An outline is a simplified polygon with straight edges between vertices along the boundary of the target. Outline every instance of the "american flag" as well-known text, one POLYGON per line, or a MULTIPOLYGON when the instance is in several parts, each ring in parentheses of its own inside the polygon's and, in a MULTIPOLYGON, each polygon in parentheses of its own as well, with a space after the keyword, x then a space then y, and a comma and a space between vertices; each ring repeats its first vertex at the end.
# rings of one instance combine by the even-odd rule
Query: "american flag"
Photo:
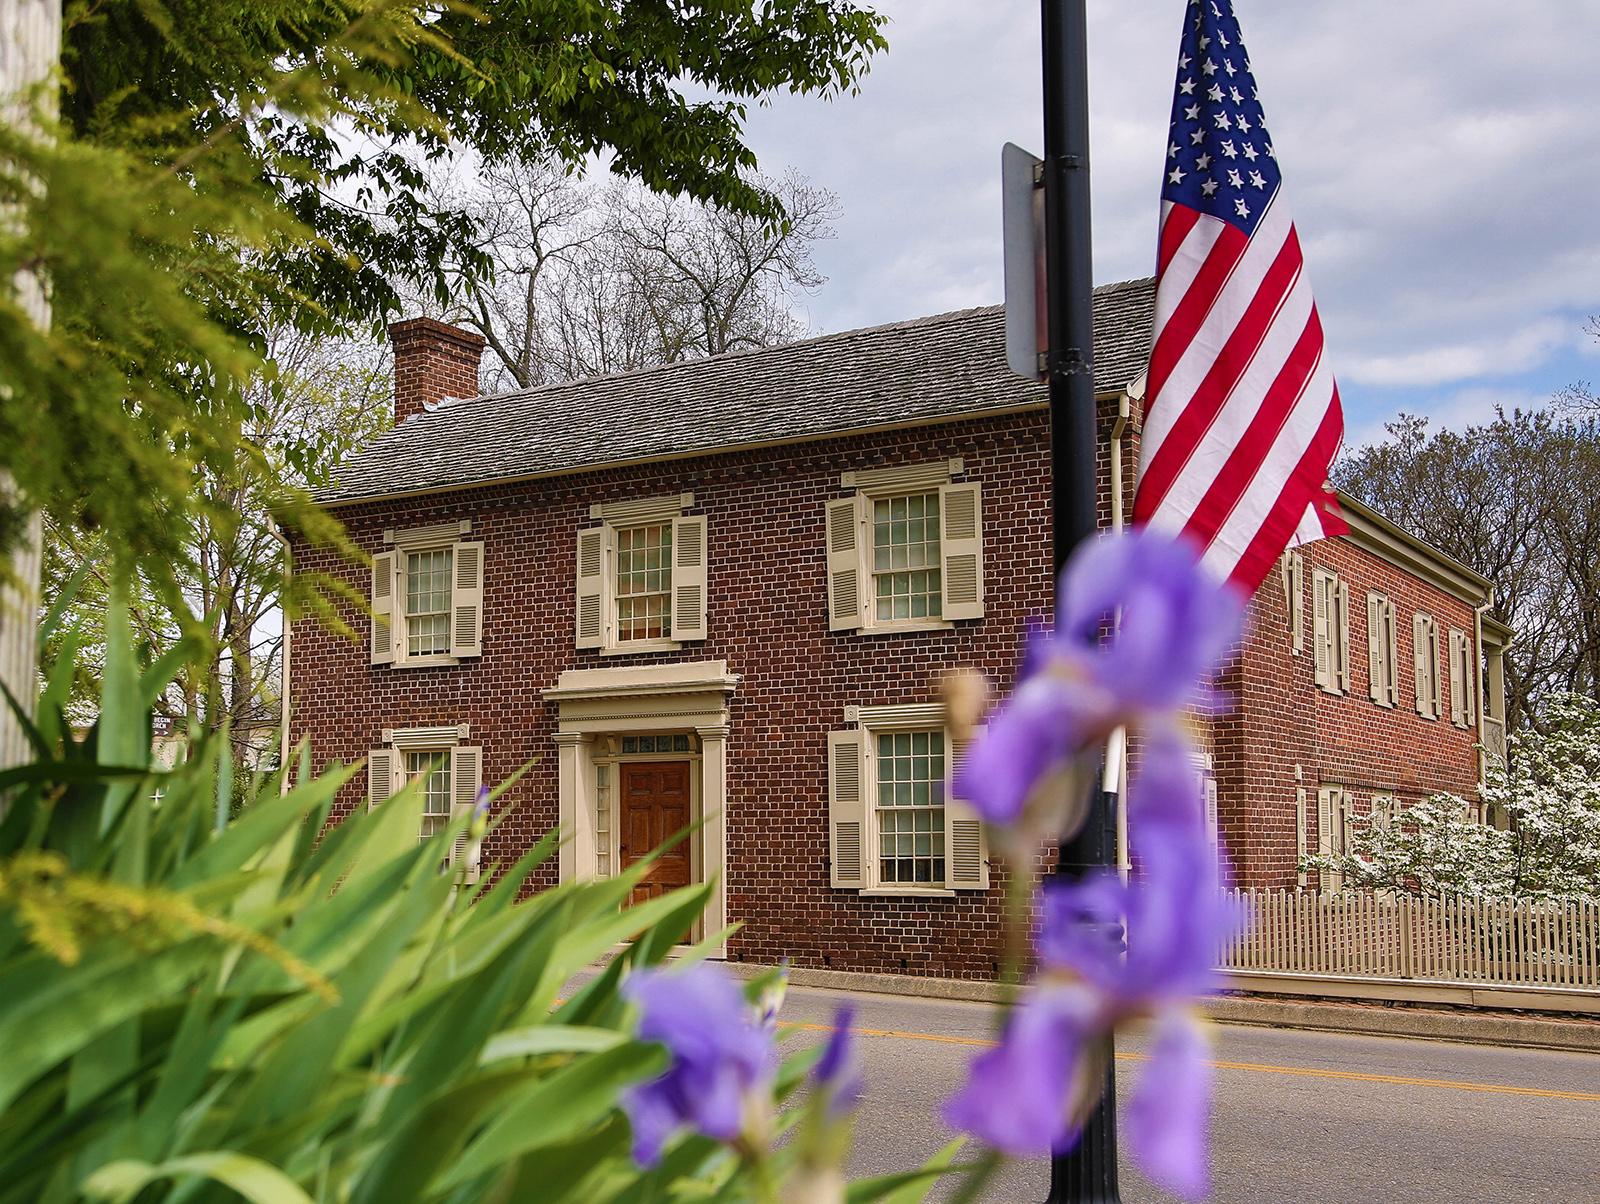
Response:
POLYGON ((1324 355, 1323 335, 1260 101, 1231 0, 1191 0, 1179 60, 1163 188, 1158 258, 1155 326, 1134 518, 1160 530, 1185 533, 1205 549, 1205 564, 1250 592, 1256 590, 1286 546, 1347 532, 1326 477, 1344 430, 1337 387, 1324 355))

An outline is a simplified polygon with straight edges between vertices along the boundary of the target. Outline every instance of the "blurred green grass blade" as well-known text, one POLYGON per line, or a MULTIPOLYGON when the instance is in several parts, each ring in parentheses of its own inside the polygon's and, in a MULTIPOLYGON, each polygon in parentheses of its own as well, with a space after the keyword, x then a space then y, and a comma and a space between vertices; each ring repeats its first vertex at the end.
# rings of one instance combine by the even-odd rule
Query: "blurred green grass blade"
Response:
POLYGON ((213 938, 192 938, 165 950, 130 949, 121 941, 114 953, 91 947, 77 966, 62 966, 42 954, 14 961, 0 977, 0 1049, 7 1051, 0 1061, 0 1110, 5 1109, 34 1078, 119 1025, 178 996, 217 956, 213 938))
POLYGON ((212 1151, 188 1155, 155 1165, 135 1160, 118 1161, 101 1167, 83 1183, 83 1191, 90 1199, 129 1204, 148 1186, 160 1181, 194 1176, 223 1184, 252 1204, 313 1204, 312 1199, 291 1179, 276 1167, 245 1154, 233 1151, 212 1151))
POLYGON ((593 1053, 612 1048, 628 1040, 623 1034, 610 1029, 564 1024, 544 1024, 500 1031, 485 1041, 478 1063, 485 1066, 511 1058, 536 1056, 559 1053, 593 1053))
POLYGON ((618 1095, 624 1088, 657 1075, 666 1066, 666 1051, 654 1046, 631 1043, 581 1059, 557 1071, 498 1110, 483 1133, 474 1139, 437 1182, 438 1188, 450 1188, 533 1150, 572 1137, 600 1121, 615 1108, 618 1095))

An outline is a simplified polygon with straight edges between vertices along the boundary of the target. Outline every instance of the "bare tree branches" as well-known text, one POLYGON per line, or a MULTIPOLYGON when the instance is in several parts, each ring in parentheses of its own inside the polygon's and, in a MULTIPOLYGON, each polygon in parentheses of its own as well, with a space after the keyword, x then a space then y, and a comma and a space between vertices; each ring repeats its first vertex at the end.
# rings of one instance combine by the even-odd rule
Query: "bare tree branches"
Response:
POLYGON ((1600 699, 1600 507, 1600 418, 1544 411, 1515 411, 1461 432, 1429 432, 1427 419, 1405 414, 1389 426, 1389 439, 1344 458, 1335 466, 1334 481, 1442 550, 1490 577, 1495 587, 1494 616, 1515 628, 1516 636, 1506 661, 1508 723, 1537 723, 1537 701, 1542 695, 1574 693, 1600 699))
POLYGON ((810 254, 816 242, 831 237, 838 204, 832 194, 792 174, 770 187, 785 205, 786 219, 780 225, 620 183, 601 185, 581 181, 553 165, 523 164, 488 167, 470 185, 453 178, 435 182, 439 194, 471 216, 482 236, 475 250, 495 266, 491 280, 464 264, 451 273, 462 293, 439 315, 481 332, 492 355, 489 388, 526 387, 791 341, 808 333, 805 321, 793 308, 797 295, 825 283, 810 254))

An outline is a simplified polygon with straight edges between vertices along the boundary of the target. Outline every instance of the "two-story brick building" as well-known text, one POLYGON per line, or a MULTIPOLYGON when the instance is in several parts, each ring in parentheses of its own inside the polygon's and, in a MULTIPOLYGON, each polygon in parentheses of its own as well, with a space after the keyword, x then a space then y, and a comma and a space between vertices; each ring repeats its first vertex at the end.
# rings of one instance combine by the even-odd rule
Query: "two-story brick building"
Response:
MULTIPOLYGON (((368 792, 380 804, 408 777, 426 776, 418 834, 427 835, 486 782, 537 762, 505 796, 484 860, 507 862, 557 823, 571 836, 539 882, 614 873, 694 820, 700 828, 652 870, 641 894, 689 881, 717 882, 703 930, 740 922, 727 956, 759 961, 981 977, 995 970, 1000 878, 979 824, 945 790, 955 750, 937 698, 940 674, 967 665, 1008 686, 1027 619, 1050 610, 1049 465, 1045 390, 1007 371, 1001 310, 985 307, 794 344, 492 397, 477 396, 478 337, 427 319, 396 324, 396 427, 349 460, 322 499, 373 559, 371 572, 297 543, 296 566, 343 575, 370 593, 374 617, 346 616, 372 636, 362 648, 305 621, 293 625, 292 728, 323 759, 369 759, 368 792)), ((1486 581, 1355 506, 1354 535, 1301 550, 1258 598, 1252 632, 1228 681, 1241 706, 1215 726, 1209 760, 1220 826, 1249 882, 1293 883, 1299 845, 1337 842, 1343 819, 1384 798, 1447 788, 1471 795, 1477 779, 1480 659, 1486 581)), ((1150 337, 1153 286, 1141 280, 1096 291, 1103 521, 1121 522, 1136 464, 1140 379, 1150 337)), ((342 813, 363 803, 359 783, 339 798, 342 813)))

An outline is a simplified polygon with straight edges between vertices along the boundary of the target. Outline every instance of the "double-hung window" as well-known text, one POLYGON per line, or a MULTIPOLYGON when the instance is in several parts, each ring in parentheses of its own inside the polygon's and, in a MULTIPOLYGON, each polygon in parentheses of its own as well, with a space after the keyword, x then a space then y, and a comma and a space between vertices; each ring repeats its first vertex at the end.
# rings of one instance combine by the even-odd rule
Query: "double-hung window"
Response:
POLYGON ((575 646, 610 652, 666 650, 706 638, 709 548, 706 517, 683 513, 695 503, 692 494, 594 505, 590 516, 599 522, 577 533, 576 571, 575 646))
POLYGON ((484 543, 462 537, 471 532, 470 520, 421 528, 384 531, 384 549, 373 557, 370 597, 371 613, 370 662, 406 667, 457 663, 461 659, 482 655, 484 543))
POLYGON ((960 750, 945 727, 940 704, 908 704, 896 706, 846 707, 846 722, 856 726, 828 734, 828 791, 830 882, 835 887, 873 893, 947 894, 956 890, 985 890, 989 883, 986 838, 976 813, 951 794, 950 783, 960 750))
POLYGON ((470 839, 465 820, 475 806, 482 779, 483 748, 464 743, 470 729, 464 724, 403 729, 384 729, 381 744, 367 752, 368 809, 388 803, 391 798, 414 808, 417 839, 425 842, 454 823, 459 823, 448 863, 465 870, 469 881, 476 878, 481 851, 470 839))
POLYGON ((833 630, 912 630, 944 627, 954 620, 983 618, 984 609, 982 507, 980 485, 951 481, 964 470, 960 459, 842 473, 841 484, 850 494, 824 503, 829 627, 833 630))
POLYGON ((1369 696, 1382 707, 1393 707, 1398 704, 1399 696, 1397 629, 1394 604, 1390 598, 1373 590, 1367 594, 1369 696))
POLYGON ((936 491, 872 498, 872 568, 874 617, 878 623, 936 618, 942 615, 940 532, 940 493, 936 491))
POLYGON ((1418 611, 1413 617, 1413 660, 1416 712, 1425 718, 1438 719, 1440 715, 1441 682, 1439 624, 1431 615, 1418 611))
POLYGON ((878 833, 878 876, 880 884, 944 885, 946 878, 944 839, 944 796, 946 777, 945 733, 941 729, 877 733, 875 737, 876 814, 878 833))
POLYGON ((1349 688, 1349 586, 1334 573, 1323 569, 1314 569, 1312 575, 1312 626, 1314 679, 1317 686, 1330 693, 1345 694, 1349 688))

